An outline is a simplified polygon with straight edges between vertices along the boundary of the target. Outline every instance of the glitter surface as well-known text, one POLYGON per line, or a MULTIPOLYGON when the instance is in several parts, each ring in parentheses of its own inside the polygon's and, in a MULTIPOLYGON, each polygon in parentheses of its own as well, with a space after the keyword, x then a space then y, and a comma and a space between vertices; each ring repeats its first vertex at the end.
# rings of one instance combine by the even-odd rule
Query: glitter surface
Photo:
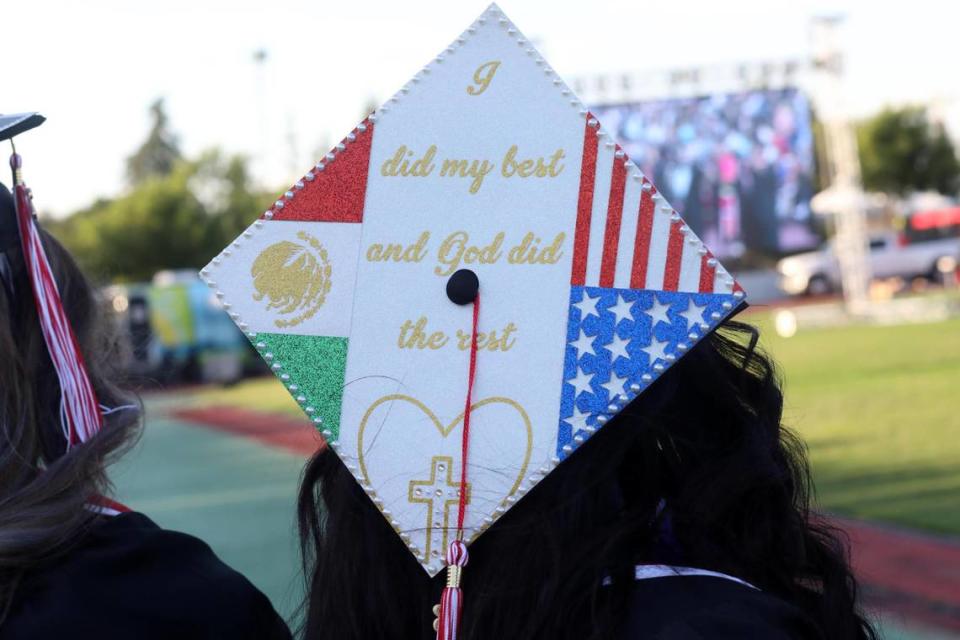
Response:
POLYGON ((585 127, 582 163, 578 199, 571 281, 571 285, 581 285, 585 284, 587 258, 594 192, 597 154, 599 142, 596 133, 596 129, 589 124, 590 117, 589 113, 585 127))
POLYGON ((272 365, 279 364, 281 368, 275 371, 276 375, 289 374, 289 380, 282 381, 294 398, 301 396, 306 400, 299 403, 302 408, 312 407, 315 411, 307 417, 320 418, 323 422, 314 424, 319 431, 329 430, 333 434, 325 438, 331 442, 338 440, 348 342, 348 338, 266 333, 258 333, 253 341, 263 343, 264 347, 258 349, 262 355, 269 353, 273 357, 267 362, 272 365))
POLYGON ((628 402, 641 393, 665 370, 684 354, 681 345, 688 349, 711 331, 736 307, 736 299, 730 294, 671 292, 593 287, 572 287, 556 456, 563 460, 568 454, 564 449, 578 434, 585 438, 601 427, 600 416, 612 417, 618 411, 611 411, 610 406, 621 394, 628 402))
MULTIPOLYGON (((609 198, 601 265, 600 286, 609 288, 613 286, 618 252, 618 246, 625 194, 626 172, 623 159, 619 158, 614 155, 609 198)), ((617 146, 617 152, 621 148, 617 146)))
POLYGON ((716 270, 715 266, 710 266, 709 262, 713 257, 712 253, 708 252, 701 257, 701 271, 699 285, 700 292, 712 292, 714 289, 716 270))
POLYGON ((313 169, 315 177, 312 181, 305 181, 303 188, 296 192, 294 197, 286 201, 282 209, 273 208, 273 220, 287 220, 339 222, 362 222, 374 125, 368 121, 364 121, 365 130, 354 129, 355 140, 346 145, 345 149, 336 153, 333 160, 324 161, 324 169, 320 171, 313 169))
MULTIPOLYGON (((656 189, 651 185, 650 189, 642 191, 639 209, 639 216, 635 241, 632 276, 630 285, 632 289, 642 289, 645 285, 648 260, 653 227, 654 203, 653 199, 656 189)), ((650 183, 644 177, 644 184, 650 183)))
POLYGON ((684 237, 681 232, 681 228, 684 224, 682 220, 675 220, 671 222, 667 251, 667 256, 664 273, 663 289, 666 291, 677 291, 679 283, 682 256, 684 248, 684 237))

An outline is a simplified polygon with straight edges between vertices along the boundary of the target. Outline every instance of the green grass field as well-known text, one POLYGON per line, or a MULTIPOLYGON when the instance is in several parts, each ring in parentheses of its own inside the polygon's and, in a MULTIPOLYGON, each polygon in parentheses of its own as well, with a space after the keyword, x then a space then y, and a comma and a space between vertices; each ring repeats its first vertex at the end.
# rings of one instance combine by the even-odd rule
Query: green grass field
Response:
POLYGON ((803 331, 785 340, 767 328, 766 316, 757 316, 763 332, 762 344, 779 361, 785 381, 786 401, 785 422, 803 436, 808 443, 821 506, 830 511, 945 533, 960 534, 960 318, 932 324, 892 326, 860 326, 803 331))
MULTIPOLYGON (((763 346, 776 358, 784 375, 786 395, 785 422, 803 436, 808 443, 821 508, 838 513, 943 533, 960 534, 960 318, 932 324, 879 327, 861 326, 801 331, 791 338, 781 338, 770 329, 769 314, 760 311, 742 318, 761 327, 763 346)), ((299 415, 299 409, 274 378, 252 380, 230 388, 204 390, 195 397, 196 402, 236 405, 299 415)))

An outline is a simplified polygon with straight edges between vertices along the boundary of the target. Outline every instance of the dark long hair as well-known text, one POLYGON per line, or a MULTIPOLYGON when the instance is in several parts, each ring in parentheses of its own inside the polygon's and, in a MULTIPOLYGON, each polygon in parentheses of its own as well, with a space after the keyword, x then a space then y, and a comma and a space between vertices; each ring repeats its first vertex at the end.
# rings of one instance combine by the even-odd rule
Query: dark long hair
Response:
MULTIPOLYGON (((803 609, 830 639, 875 638, 872 628, 858 612, 856 583, 849 567, 845 537, 810 510, 811 481, 803 443, 781 424, 782 394, 773 363, 757 349, 758 331, 748 325, 732 322, 690 350, 647 391, 561 465, 474 543, 462 586, 466 594, 461 637, 471 640, 498 638, 610 638, 622 616, 627 589, 601 587, 604 577, 631 576, 635 563, 672 561, 735 575, 803 609)), ((304 605, 305 638, 432 638, 432 605, 438 602, 444 576, 430 580, 334 454, 322 449, 305 468, 299 500, 299 521, 308 595, 304 605)))
MULTIPOLYGON (((5 283, 0 289, 0 625, 6 616, 23 574, 67 551, 97 516, 86 506, 93 496, 108 495, 109 487, 105 469, 114 458, 125 450, 139 431, 139 402, 110 382, 114 374, 109 363, 116 360, 110 334, 100 316, 100 306, 91 287, 67 251, 53 237, 41 230, 41 236, 68 318, 72 324, 95 391, 101 404, 108 407, 133 407, 105 415, 102 431, 87 443, 67 449, 61 426, 59 384, 39 326, 34 300, 19 245, 5 252, 5 283)), ((0 207, 0 215, 10 214, 0 207)))

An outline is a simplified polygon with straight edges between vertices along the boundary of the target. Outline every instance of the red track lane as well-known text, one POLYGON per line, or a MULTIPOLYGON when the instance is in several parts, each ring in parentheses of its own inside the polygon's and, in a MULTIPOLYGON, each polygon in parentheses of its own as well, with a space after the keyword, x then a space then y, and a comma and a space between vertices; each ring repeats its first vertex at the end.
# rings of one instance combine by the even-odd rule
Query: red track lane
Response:
MULTIPOLYGON (((953 541, 848 519, 834 518, 833 523, 847 532, 850 538, 855 571, 864 588, 869 606, 898 614, 910 621, 960 632, 960 541, 953 541)), ((307 457, 324 446, 324 440, 306 419, 299 419, 284 415, 227 407, 190 408, 172 411, 170 415, 182 421, 253 439, 267 446, 307 457)))
POLYGON ((246 437, 257 441, 267 446, 308 457, 324 446, 323 438, 306 419, 295 418, 284 414, 259 412, 222 406, 180 409, 169 412, 172 417, 185 422, 192 423, 234 435, 246 437))
POLYGON ((864 585, 868 601, 874 606, 901 614, 907 618, 952 631, 960 631, 960 542, 858 521, 837 518, 834 523, 848 532, 850 538, 854 567, 858 577, 864 585))

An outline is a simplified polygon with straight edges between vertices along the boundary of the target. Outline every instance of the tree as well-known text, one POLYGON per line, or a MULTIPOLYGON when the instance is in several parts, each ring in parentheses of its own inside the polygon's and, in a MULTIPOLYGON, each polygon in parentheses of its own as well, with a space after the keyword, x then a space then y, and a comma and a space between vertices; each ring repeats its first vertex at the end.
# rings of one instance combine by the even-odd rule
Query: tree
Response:
POLYGON ((204 265, 264 211, 272 200, 269 194, 254 191, 250 189, 246 158, 239 156, 225 156, 217 151, 208 151, 195 161, 180 160, 168 175, 150 178, 137 185, 126 194, 111 200, 101 200, 63 220, 46 225, 73 253, 84 268, 98 281, 149 281, 157 271, 167 269, 198 269, 204 265))
POLYGON ((252 189, 246 156, 228 155, 216 150, 207 151, 194 161, 181 157, 175 137, 170 131, 162 100, 157 100, 150 109, 154 123, 147 139, 127 161, 131 187, 126 194, 112 199, 102 199, 64 219, 44 221, 45 227, 66 245, 89 274, 99 281, 149 281, 157 271, 168 269, 199 269, 232 241, 272 203, 272 194, 252 189))
POLYGON ((948 195, 954 195, 960 187, 960 166, 954 146, 941 124, 931 122, 924 107, 906 107, 898 109, 886 109, 861 124, 857 130, 863 181, 866 189, 904 195, 914 191, 935 190, 948 195))
POLYGON ((257 190, 251 187, 252 181, 249 170, 249 159, 241 155, 224 156, 219 150, 209 150, 193 163, 194 171, 189 183, 189 188, 203 204, 209 223, 207 229, 210 244, 218 251, 237 237, 252 221, 272 204, 274 193, 257 190))
POLYGON ((145 142, 127 160, 127 177, 131 185, 137 185, 152 177, 168 176, 172 173, 178 161, 182 159, 177 136, 169 129, 169 121, 165 111, 163 98, 159 98, 150 105, 150 115, 152 119, 151 129, 145 142))

